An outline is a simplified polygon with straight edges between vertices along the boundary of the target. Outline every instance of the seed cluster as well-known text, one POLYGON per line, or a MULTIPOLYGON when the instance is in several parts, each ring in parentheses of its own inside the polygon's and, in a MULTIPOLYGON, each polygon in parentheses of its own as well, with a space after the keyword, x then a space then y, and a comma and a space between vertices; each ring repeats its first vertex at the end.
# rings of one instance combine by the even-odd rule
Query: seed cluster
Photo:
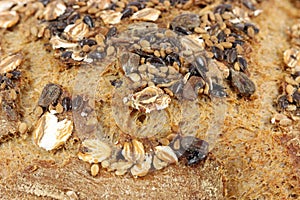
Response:
MULTIPOLYGON (((0 106, 1 104, 0 111, 2 116, 0 117, 3 124, 2 125, 3 129, 1 129, 0 140, 0 144, 4 140, 6 140, 8 136, 6 133, 9 132, 13 135, 18 132, 18 129, 16 129, 20 120, 19 95, 20 91, 21 79, 22 72, 17 69, 21 64, 22 66, 23 56, 21 53, 17 53, 13 54, 0 56, 0 106)), ((19 131, 23 133, 24 130, 19 131)))
POLYGON ((279 111, 287 111, 291 112, 295 116, 300 116, 300 24, 294 24, 289 31, 290 34, 292 47, 286 50, 283 55, 283 59, 285 64, 285 68, 288 74, 285 78, 283 85, 282 83, 283 90, 283 94, 278 97, 277 103, 279 111))
MULTIPOLYGON (((71 71, 73 66, 96 68, 102 68, 96 73, 102 74, 104 64, 116 66, 121 77, 110 82, 114 87, 112 102, 107 102, 112 108, 111 114, 120 130, 118 142, 113 143, 90 133, 95 129, 93 118, 95 111, 89 100, 89 85, 83 86, 85 93, 74 94, 73 98, 57 84, 48 83, 41 94, 36 111, 39 118, 33 135, 37 145, 48 150, 53 150, 65 143, 72 133, 72 120, 78 120, 79 128, 85 130, 84 136, 79 136, 82 140, 82 147, 78 155, 80 159, 91 163, 91 175, 98 175, 100 163, 102 167, 121 175, 130 172, 134 177, 145 176, 149 171, 161 169, 172 163, 176 163, 182 158, 188 165, 197 164, 207 157, 209 144, 197 135, 185 130, 189 125, 191 130, 197 129, 199 114, 192 109, 199 107, 199 96, 212 99, 228 97, 230 85, 235 89, 238 95, 247 97, 255 93, 255 84, 251 81, 246 56, 251 50, 249 43, 260 30, 251 22, 250 17, 258 15, 260 11, 255 9, 256 3, 246 0, 233 2, 208 0, 161 0, 131 1, 125 0, 113 1, 109 0, 65 1, 59 0, 32 2, 28 0, 27 4, 22 3, 5 5, 6 9, 0 17, 0 26, 7 28, 14 26, 19 20, 19 14, 33 15, 41 21, 40 25, 29 30, 31 36, 49 41, 48 47, 52 47, 55 56, 68 66, 71 71), (162 19, 160 17, 174 9, 187 10, 193 7, 199 7, 198 11, 182 12, 171 19, 170 23, 160 27, 154 23, 162 19), (193 113, 190 117, 178 116, 177 124, 170 124, 167 108, 178 101, 178 106, 182 113, 193 113), (69 110, 73 113, 78 119, 72 119, 69 110), (121 23, 131 24, 124 28, 121 23), (51 144, 44 142, 51 139, 51 144), (55 129, 55 137, 51 133, 55 129), (50 130, 50 125, 56 128, 50 130)), ((18 62, 6 64, 19 57, 9 57, 3 61, 6 67, 0 67, 1 73, 15 72, 18 62)), ((4 110, 10 110, 7 105, 4 110)))

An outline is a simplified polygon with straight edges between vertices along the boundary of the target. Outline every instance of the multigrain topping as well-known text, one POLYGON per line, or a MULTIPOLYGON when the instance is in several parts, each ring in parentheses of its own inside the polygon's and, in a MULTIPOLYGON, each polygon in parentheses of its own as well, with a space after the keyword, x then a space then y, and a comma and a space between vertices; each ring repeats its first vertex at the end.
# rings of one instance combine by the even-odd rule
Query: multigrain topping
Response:
MULTIPOLYGON (((29 10, 24 3, 17 8, 12 4, 5 4, 4 12, 14 13, 16 17, 21 13, 32 15, 39 19, 40 24, 30 29, 30 35, 47 42, 45 46, 66 66, 66 70, 73 70, 77 68, 79 72, 75 81, 78 85, 73 88, 72 97, 66 93, 62 86, 52 83, 47 84, 42 91, 36 107, 38 120, 34 130, 34 140, 37 145, 47 150, 56 149, 66 143, 73 130, 73 120, 78 136, 82 141, 78 156, 81 160, 91 163, 91 176, 97 176, 100 166, 119 175, 130 173, 135 177, 144 176, 154 169, 161 169, 182 159, 186 160, 189 165, 196 164, 204 160, 208 154, 208 146, 215 141, 206 142, 208 131, 202 115, 210 115, 207 120, 215 121, 215 114, 223 117, 224 113, 214 113, 216 106, 215 99, 222 101, 232 93, 230 85, 238 95, 247 98, 255 92, 255 83, 250 79, 251 63, 247 62, 247 56, 251 49, 250 44, 255 35, 259 33, 259 28, 251 22, 251 17, 259 14, 255 3, 248 1, 241 3, 234 3, 208 1, 128 1, 92 0, 81 2, 53 0, 30 3, 29 10), (168 23, 158 25, 152 22, 157 22, 175 7, 185 10, 176 16, 171 16, 168 23), (111 84, 109 99, 105 94, 105 86, 101 85, 106 81, 111 84), (193 5, 201 7, 198 12, 188 11, 193 5), (101 115, 115 120, 102 120, 101 115), (173 108, 178 113, 170 113, 173 108), (109 106, 109 111, 102 110, 109 106), (74 118, 69 117, 71 112, 74 118), (46 140, 52 141, 46 144, 46 140)), ((2 69, 3 74, 15 71, 20 64, 12 59, 4 62, 2 69)), ((13 112, 13 103, 4 101, 4 109, 12 120, 19 116, 13 112)), ((291 85, 286 88, 288 103, 291 97, 297 100, 298 96, 291 85)), ((19 132, 27 132, 23 124, 19 132)), ((10 85, 10 81, 5 79, 5 84, 10 85)), ((10 24, 9 28, 17 23, 18 21, 10 24)), ((18 96, 12 92, 12 96, 18 96)), ((5 19, 6 24, 10 21, 5 19)))

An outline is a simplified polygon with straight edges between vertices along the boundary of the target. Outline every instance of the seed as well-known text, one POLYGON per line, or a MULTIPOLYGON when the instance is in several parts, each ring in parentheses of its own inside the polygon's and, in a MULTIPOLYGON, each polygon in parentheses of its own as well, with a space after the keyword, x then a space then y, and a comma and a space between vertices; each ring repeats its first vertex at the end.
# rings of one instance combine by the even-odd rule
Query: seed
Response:
POLYGON ((91 175, 95 177, 96 176, 98 175, 99 171, 99 165, 97 164, 92 164, 91 167, 91 175))
POLYGON ((250 25, 247 29, 247 33, 250 37, 254 38, 252 37, 255 37, 255 32, 253 27, 251 26, 250 25))
POLYGON ((98 43, 94 40, 90 39, 84 39, 80 41, 79 40, 79 45, 82 46, 86 45, 91 46, 95 45, 98 43))
POLYGON ((20 122, 19 129, 20 134, 22 134, 26 133, 26 132, 28 128, 27 124, 24 122, 22 122, 21 124, 20 122))
POLYGON ((194 30, 196 33, 203 34, 207 33, 208 32, 204 29, 199 27, 196 27, 194 30))
POLYGON ((247 75, 242 72, 237 72, 233 70, 231 70, 231 78, 232 78, 231 82, 236 89, 237 87, 238 92, 243 95, 247 96, 252 95, 255 91, 255 85, 247 76, 247 75))
POLYGON ((187 31, 193 30, 195 27, 199 27, 200 23, 200 20, 198 15, 194 14, 186 13, 187 14, 182 14, 175 17, 172 21, 170 25, 173 30, 175 30, 176 27, 180 27, 187 31))
POLYGON ((237 57, 237 53, 236 49, 232 48, 234 49, 229 49, 225 51, 226 59, 227 62, 230 63, 234 63, 236 61, 237 57))
POLYGON ((83 22, 89 26, 91 28, 95 27, 94 26, 94 24, 93 20, 90 15, 85 15, 83 19, 83 22))
POLYGON ((222 14, 222 18, 225 20, 229 20, 231 17, 231 13, 230 15, 227 11, 226 13, 222 14))
POLYGON ((224 52, 220 49, 217 47, 213 46, 212 49, 212 53, 213 51, 214 57, 218 60, 223 60, 224 58, 224 52))
POLYGON ((58 103, 55 108, 55 109, 57 112, 58 113, 62 113, 64 110, 63 106, 59 103, 58 103))
POLYGON ((66 110, 66 112, 72 109, 72 103, 70 98, 68 97, 64 97, 62 100, 62 105, 64 109, 65 112, 66 110))
POLYGON ((90 47, 88 45, 84 45, 82 48, 82 51, 85 52, 89 52, 90 51, 90 47))
POLYGON ((234 70, 239 71, 240 71, 240 67, 238 63, 236 63, 238 62, 234 63, 234 70))
POLYGON ((154 54, 156 57, 160 57, 160 53, 157 49, 156 51, 155 49, 154 54))
POLYGON ((213 42, 209 39, 205 39, 205 44, 209 47, 213 46, 213 42))
POLYGON ((39 99, 38 104, 38 105, 43 107, 47 107, 52 103, 56 103, 57 100, 61 94, 62 91, 59 85, 51 83, 48 83, 44 88, 39 99))
POLYGON ((239 67, 242 71, 246 71, 247 69, 247 63, 246 59, 242 58, 244 57, 238 56, 237 60, 239 65, 239 67))
POLYGON ((84 101, 83 103, 83 98, 81 96, 77 95, 72 101, 72 107, 75 111, 80 109, 83 107, 84 101))
POLYGON ((217 36, 218 42, 224 42, 226 37, 226 33, 225 35, 224 31, 220 31, 220 32, 217 36))
POLYGON ((167 138, 163 138, 159 140, 159 143, 164 146, 170 145, 168 144, 170 143, 169 140, 167 138))
POLYGON ((15 100, 17 99, 17 94, 15 90, 13 88, 12 90, 11 88, 10 93, 9 95, 10 99, 15 100))
POLYGON ((114 54, 115 52, 115 48, 113 46, 109 46, 106 51, 107 56, 110 56, 114 54))
POLYGON ((104 168, 108 168, 110 166, 110 162, 107 160, 105 160, 101 162, 101 167, 104 168))
POLYGON ((232 43, 228 42, 222 42, 221 45, 225 48, 231 48, 232 47, 232 43))
POLYGON ((188 165, 193 165, 198 163, 202 160, 205 159, 208 153, 208 149, 209 145, 206 141, 198 139, 198 138, 191 136, 186 136, 181 139, 181 145, 182 147, 185 151, 184 155, 187 159, 188 161, 188 165))
POLYGON ((292 85, 288 84, 286 87, 286 91, 288 95, 292 95, 293 94, 295 89, 294 88, 292 85))
POLYGON ((146 40, 142 40, 139 42, 142 48, 145 48, 150 47, 150 43, 146 40))
POLYGON ((127 76, 134 82, 138 82, 142 79, 141 78, 137 73, 132 73, 127 76))

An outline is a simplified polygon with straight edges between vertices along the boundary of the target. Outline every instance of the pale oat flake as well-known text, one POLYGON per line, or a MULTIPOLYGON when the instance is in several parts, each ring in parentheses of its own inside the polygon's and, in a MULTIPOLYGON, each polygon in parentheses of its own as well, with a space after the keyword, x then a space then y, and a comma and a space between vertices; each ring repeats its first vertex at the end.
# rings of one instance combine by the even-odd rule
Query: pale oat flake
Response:
POLYGON ((2 11, 4 12, 0 12, 0 28, 9 28, 13 26, 18 23, 19 19, 19 16, 17 12, 15 11, 2 11))
POLYGON ((145 8, 133 14, 131 18, 133 20, 152 21, 156 21, 159 17, 161 13, 162 12, 158 10, 153 8, 145 8))
POLYGON ((8 56, 3 59, 0 60, 0 74, 7 73, 12 71, 16 69, 22 62, 23 57, 21 53, 19 53, 12 55, 8 56))
POLYGON ((113 10, 109 10, 107 11, 102 11, 100 14, 101 19, 102 19, 105 24, 116 24, 120 23, 121 19, 123 14, 121 12, 111 11, 113 10))
POLYGON ((82 143, 83 148, 86 149, 85 152, 79 152, 78 155, 79 159, 80 159, 86 162, 93 163, 97 163, 101 162, 105 160, 111 156, 112 150, 109 145, 97 139, 86 139, 88 140, 84 140, 82 143))
POLYGON ((53 114, 49 112, 47 112, 40 118, 34 131, 33 130, 34 141, 39 147, 43 148, 48 151, 55 149, 64 144, 68 139, 71 136, 73 128, 73 122, 69 120, 65 119, 61 121, 58 121, 58 119, 55 114, 53 114))

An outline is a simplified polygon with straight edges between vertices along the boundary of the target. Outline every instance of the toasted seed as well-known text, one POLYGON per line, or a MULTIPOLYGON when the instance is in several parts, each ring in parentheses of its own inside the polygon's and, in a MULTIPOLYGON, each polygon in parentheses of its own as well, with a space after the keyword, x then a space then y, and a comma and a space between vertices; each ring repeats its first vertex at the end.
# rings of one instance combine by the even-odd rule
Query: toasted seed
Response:
POLYGON ((99 165, 97 164, 92 164, 91 167, 90 171, 91 169, 91 175, 95 177, 96 176, 98 175, 99 171, 99 165))
POLYGON ((59 103, 58 103, 55 108, 55 109, 57 112, 58 113, 62 113, 64 110, 63 106, 59 103))
POLYGON ((248 96, 248 95, 252 95, 255 91, 255 85, 247 76, 247 75, 242 72, 237 72, 233 70, 231 70, 231 74, 232 82, 233 86, 236 87, 240 94, 248 96))
POLYGON ((295 89, 294 88, 292 85, 288 84, 286 87, 286 91, 288 95, 292 95, 293 94, 295 89))
POLYGON ((55 103, 60 96, 62 91, 59 85, 51 83, 48 83, 44 88, 39 99, 38 104, 40 106, 44 107, 48 107, 51 103, 55 103))
POLYGON ((221 45, 225 48, 231 48, 232 47, 232 43, 228 42, 222 42, 221 45))
POLYGON ((26 133, 26 132, 28 128, 27 124, 25 122, 21 122, 23 123, 20 123, 19 128, 19 132, 22 134, 26 133))

